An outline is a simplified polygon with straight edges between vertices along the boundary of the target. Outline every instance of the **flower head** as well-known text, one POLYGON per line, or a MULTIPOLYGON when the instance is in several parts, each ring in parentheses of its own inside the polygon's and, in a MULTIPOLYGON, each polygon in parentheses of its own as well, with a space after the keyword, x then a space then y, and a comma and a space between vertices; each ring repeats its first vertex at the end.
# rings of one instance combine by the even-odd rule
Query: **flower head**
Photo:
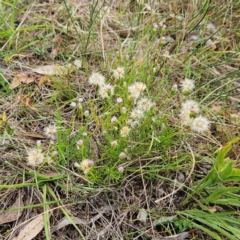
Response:
POLYGON ((49 165, 54 163, 53 159, 49 156, 48 155, 45 159, 45 163, 46 161, 49 165))
POLYGON ((115 122, 117 119, 116 115, 115 117, 114 115, 111 119, 111 123, 115 122))
POLYGON ((76 107, 77 103, 76 105, 76 102, 71 102, 70 106, 72 107, 76 107))
POLYGON ((169 51, 164 51, 162 55, 164 58, 171 58, 169 51))
POLYGON ((99 91, 99 95, 103 98, 107 98, 110 96, 108 95, 113 95, 114 91, 113 85, 112 87, 110 84, 104 84, 100 86, 99 91))
POLYGON ((44 135, 48 138, 54 141, 55 139, 56 141, 57 133, 57 129, 55 125, 50 125, 44 128, 44 135))
POLYGON ((37 149, 41 151, 42 147, 41 140, 38 140, 36 141, 37 149))
POLYGON ((88 84, 95 85, 101 86, 105 84, 105 78, 102 74, 95 72, 93 72, 89 78, 88 82, 90 83, 88 84))
POLYGON ((138 82, 136 82, 134 83, 128 87, 128 91, 130 92, 130 98, 137 99, 140 95, 146 88, 146 85, 144 83, 138 82))
POLYGON ((89 110, 85 110, 84 113, 85 116, 89 116, 90 112, 89 110))
POLYGON ((27 152, 28 157, 27 158, 27 165, 34 167, 35 167, 41 164, 44 160, 44 155, 41 150, 40 150, 36 148, 31 148, 33 149, 29 149, 27 152))
POLYGON ((88 163, 89 168, 90 167, 94 166, 94 161, 93 160, 89 160, 88 163))
POLYGON ((73 164, 75 165, 73 166, 78 168, 79 166, 80 165, 76 162, 73 164))
POLYGON ((156 23, 154 23, 153 26, 154 29, 158 29, 159 27, 160 26, 156 23))
POLYGON ((121 129, 120 134, 123 138, 124 137, 128 136, 130 131, 130 128, 126 126, 125 126, 121 129))
POLYGON ((195 86, 194 80, 186 78, 185 77, 185 81, 184 79, 181 83, 182 92, 184 92, 182 93, 189 92, 194 91, 192 90, 196 87, 195 86))
POLYGON ((86 160, 82 160, 82 162, 76 166, 78 167, 85 173, 83 174, 87 174, 92 166, 94 165, 94 161, 93 160, 85 159, 86 160))
POLYGON ((121 109, 124 114, 127 110, 127 108, 126 107, 122 107, 121 109))
POLYGON ((120 172, 123 172, 124 171, 124 167, 122 166, 120 166, 116 169, 120 172))
POLYGON ((200 133, 204 132, 209 130, 210 126, 210 122, 206 117, 199 115, 201 116, 196 117, 192 122, 191 124, 191 128, 192 130, 197 132, 200 133))
POLYGON ((139 121, 131 119, 128 119, 127 123, 133 128, 137 127, 140 123, 139 122, 139 121))
POLYGON ((127 157, 127 156, 125 152, 122 152, 119 154, 119 158, 124 159, 127 157))
POLYGON ((116 147, 118 144, 117 140, 115 140, 110 143, 110 144, 112 147, 116 147))
POLYGON ((117 69, 113 70, 113 74, 114 78, 118 79, 123 78, 124 74, 125 70, 124 72, 124 67, 117 67, 117 69))
POLYGON ((54 156, 57 156, 58 154, 58 150, 57 152, 56 150, 52 152, 53 157, 54 156))
POLYGON ((192 119, 189 112, 183 112, 183 111, 179 114, 180 122, 181 124, 187 126, 191 125, 192 121, 192 119))
POLYGON ((192 100, 186 100, 183 104, 182 102, 182 106, 181 111, 184 112, 191 114, 190 113, 198 114, 200 110, 199 104, 196 101, 192 100))
POLYGON ((230 114, 230 119, 233 124, 239 125, 240 123, 240 112, 238 113, 234 113, 230 114))
POLYGON ((141 98, 140 100, 138 100, 137 104, 137 108, 140 109, 145 112, 145 111, 149 111, 152 106, 154 106, 154 103, 152 101, 145 97, 141 98))
POLYGON ((172 86, 172 90, 173 89, 177 91, 178 89, 178 85, 177 84, 173 84, 172 86))
POLYGON ((134 108, 130 114, 130 117, 134 119, 134 120, 143 118, 144 117, 144 113, 141 109, 135 108, 134 108))
POLYGON ((117 103, 119 103, 123 102, 123 99, 120 97, 119 96, 116 100, 117 103))
POLYGON ((75 143, 78 145, 82 145, 83 144, 83 140, 81 139, 80 139, 75 143))

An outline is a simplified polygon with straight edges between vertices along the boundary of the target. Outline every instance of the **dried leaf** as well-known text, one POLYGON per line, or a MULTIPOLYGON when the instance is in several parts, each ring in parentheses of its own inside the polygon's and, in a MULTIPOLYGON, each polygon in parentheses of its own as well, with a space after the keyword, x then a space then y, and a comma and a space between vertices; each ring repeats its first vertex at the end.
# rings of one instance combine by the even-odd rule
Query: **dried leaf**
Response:
POLYGON ((54 59, 58 54, 59 52, 59 48, 60 48, 62 43, 62 39, 58 36, 54 38, 52 42, 53 46, 52 47, 51 57, 54 59))
MULTIPOLYGON (((96 221, 100 218, 102 217, 103 213, 110 212, 112 209, 112 207, 107 206, 100 210, 98 211, 100 212, 89 220, 88 221, 84 220, 81 219, 73 216, 71 216, 72 221, 76 224, 83 225, 87 225, 96 221)), ((53 229, 52 232, 53 232, 70 224, 72 224, 68 218, 64 217, 53 229)))
POLYGON ((21 83, 28 84, 35 81, 35 79, 33 78, 28 77, 26 74, 22 73, 18 74, 14 77, 12 82, 9 86, 9 89, 13 89, 19 86, 21 83))
POLYGON ((58 172, 57 172, 45 172, 44 175, 52 178, 60 175, 59 174, 58 172))
POLYGON ((27 224, 20 232, 16 239, 17 240, 30 240, 34 238, 38 233, 40 233, 44 226, 44 219, 42 214, 41 214, 27 224))
POLYGON ((58 47, 53 47, 50 55, 51 57, 51 58, 55 59, 59 52, 59 47, 57 46, 58 47))
POLYGON ((190 234, 187 232, 182 232, 182 233, 175 235, 165 237, 159 238, 158 237, 151 239, 154 240, 182 240, 186 239, 186 237, 190 234))
POLYGON ((27 132, 23 133, 21 133, 21 135, 29 137, 31 137, 39 139, 45 139, 46 137, 44 135, 35 133, 27 132))
POLYGON ((33 105, 30 98, 28 97, 22 96, 24 95, 20 95, 17 97, 18 99, 19 100, 25 104, 30 108, 33 110, 37 110, 36 109, 33 105))
MULTIPOLYGON (((0 214, 0 224, 2 224, 15 221, 16 220, 22 215, 23 209, 19 210, 15 210, 6 212, 0 214)), ((22 207, 24 205, 22 199, 22 198, 19 194, 19 198, 16 201, 11 207, 9 210, 16 208, 22 207)))
POLYGON ((176 216, 175 214, 174 216, 164 217, 162 217, 157 220, 153 222, 154 227, 155 226, 161 223, 166 222, 173 220, 176 216))
POLYGON ((217 210, 216 206, 212 206, 214 207, 208 207, 208 210, 213 213, 217 212, 217 210))
POLYGON ((37 110, 36 109, 33 105, 30 98, 26 97, 27 98, 24 98, 23 102, 30 108, 33 110, 37 110))
MULTIPOLYGON (((54 229, 54 231, 58 230, 70 224, 72 224, 69 220, 68 218, 64 217, 56 226, 54 229)), ((79 219, 79 218, 72 216, 71 217, 71 218, 75 224, 83 225, 87 225, 88 223, 88 221, 79 219)))
POLYGON ((147 215, 147 213, 145 209, 140 209, 138 214, 137 217, 138 220, 144 223, 146 223, 148 213, 147 215))
POLYGON ((5 57, 5 62, 8 63, 11 59, 16 57, 17 58, 24 58, 28 56, 28 54, 18 53, 19 54, 14 54, 6 58, 5 57))
POLYGON ((72 64, 68 64, 67 66, 54 65, 50 65, 42 66, 31 70, 34 72, 45 75, 65 75, 69 74, 72 70, 72 66, 73 66, 72 64))

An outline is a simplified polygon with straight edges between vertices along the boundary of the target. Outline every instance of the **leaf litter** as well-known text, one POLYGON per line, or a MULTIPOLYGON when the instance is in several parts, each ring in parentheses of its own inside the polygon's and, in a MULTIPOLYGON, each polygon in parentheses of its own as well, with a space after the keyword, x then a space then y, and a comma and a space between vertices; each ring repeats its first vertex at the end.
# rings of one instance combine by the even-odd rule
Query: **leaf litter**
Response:
POLYGON ((31 68, 32 71, 39 74, 46 75, 66 75, 70 74, 73 70, 73 64, 69 63, 69 64, 65 66, 57 65, 59 64, 49 65, 42 66, 35 68, 31 68))
POLYGON ((7 212, 4 212, 0 214, 0 225, 11 222, 18 220, 21 216, 23 212, 23 209, 21 209, 17 210, 16 208, 20 208, 20 207, 24 206, 24 204, 22 198, 24 197, 20 193, 14 204, 9 208, 7 212), (13 209, 14 209, 16 210, 12 210, 13 209))
POLYGON ((15 237, 11 240, 31 240, 39 234, 42 230, 44 226, 44 218, 42 214, 39 215, 24 226, 24 227, 20 232, 17 237, 15 237))
POLYGON ((16 75, 15 75, 12 82, 9 86, 9 89, 13 89, 17 87, 21 84, 23 83, 24 84, 28 84, 33 82, 36 80, 32 77, 28 77, 28 75, 24 73, 20 73, 16 75))

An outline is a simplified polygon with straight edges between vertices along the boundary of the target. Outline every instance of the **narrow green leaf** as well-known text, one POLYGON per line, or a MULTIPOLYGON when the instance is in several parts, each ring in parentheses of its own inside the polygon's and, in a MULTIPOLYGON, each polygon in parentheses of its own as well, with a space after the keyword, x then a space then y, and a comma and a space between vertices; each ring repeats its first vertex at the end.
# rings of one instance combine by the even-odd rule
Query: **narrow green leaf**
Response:
MULTIPOLYGON (((63 206, 59 204, 58 205, 63 213, 67 218, 73 225, 75 228, 79 233, 83 240, 85 240, 85 238, 81 231, 77 226, 70 216, 64 208, 65 207, 61 207, 63 206)), ((49 193, 50 193, 55 200, 59 200, 58 199, 55 194, 51 188, 52 187, 47 186, 47 189, 49 193)))
POLYGON ((219 235, 212 231, 206 228, 201 225, 198 224, 194 222, 192 224, 194 227, 199 229, 206 233, 210 236, 217 240, 221 240, 221 237, 219 235))
POLYGON ((205 199, 206 202, 212 202, 216 200, 221 196, 228 192, 239 191, 240 189, 240 187, 223 187, 225 186, 221 187, 217 189, 213 188, 212 190, 214 191, 210 196, 205 199))
POLYGON ((239 141, 240 138, 236 138, 234 139, 229 142, 224 146, 221 148, 217 155, 216 160, 216 167, 218 171, 219 169, 219 167, 220 169, 222 165, 225 157, 226 155, 230 150, 232 146, 232 144, 237 143, 235 142, 239 141))
POLYGON ((50 240, 51 239, 50 234, 50 223, 49 218, 50 220, 49 211, 49 205, 45 203, 47 203, 47 186, 45 183, 43 186, 43 195, 44 207, 43 205, 44 209, 44 216, 43 214, 44 220, 44 228, 45 232, 46 240, 50 240))
POLYGON ((214 204, 226 205, 230 205, 240 207, 240 203, 239 199, 217 199, 219 200, 214 200, 210 202, 214 204))

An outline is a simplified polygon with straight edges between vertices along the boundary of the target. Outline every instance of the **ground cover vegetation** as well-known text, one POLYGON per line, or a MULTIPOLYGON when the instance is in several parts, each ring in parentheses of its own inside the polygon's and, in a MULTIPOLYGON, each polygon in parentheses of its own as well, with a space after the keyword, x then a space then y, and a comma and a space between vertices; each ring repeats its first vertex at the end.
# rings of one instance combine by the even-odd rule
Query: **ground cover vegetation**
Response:
POLYGON ((240 58, 239 54, 240 42, 240 4, 239 0, 225 1, 221 0, 167 1, 126 0, 122 1, 110 0, 55 0, 49 1, 5 0, 0 2, 0 166, 0 239, 138 239, 142 240, 185 239, 240 239, 240 165, 239 161, 240 99, 240 58))

